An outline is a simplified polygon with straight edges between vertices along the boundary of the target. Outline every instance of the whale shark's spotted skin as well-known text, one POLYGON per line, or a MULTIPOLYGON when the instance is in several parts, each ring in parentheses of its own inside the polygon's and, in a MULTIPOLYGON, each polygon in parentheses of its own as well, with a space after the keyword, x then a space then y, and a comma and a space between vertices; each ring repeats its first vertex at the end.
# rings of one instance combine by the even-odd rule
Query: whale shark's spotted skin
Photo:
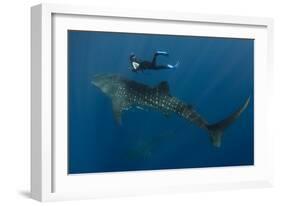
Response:
POLYGON ((146 85, 137 82, 123 79, 125 85, 120 85, 117 89, 112 95, 112 99, 118 99, 122 98, 122 102, 121 110, 127 110, 133 107, 147 107, 159 110, 166 115, 173 113, 177 113, 178 115, 190 120, 197 124, 199 127, 204 128, 206 124, 205 120, 203 120, 197 112, 189 105, 185 104, 176 98, 171 96, 169 93, 169 88, 167 82, 162 82, 155 87, 150 87, 146 85))
POLYGON ((155 109, 161 112, 167 116, 174 113, 195 124, 199 127, 207 130, 211 137, 212 144, 218 147, 220 146, 221 138, 224 129, 237 119, 240 115, 246 108, 249 102, 249 97, 244 105, 231 115, 217 124, 209 125, 206 120, 199 115, 194 109, 191 105, 186 104, 175 97, 171 96, 170 93, 168 83, 164 81, 154 87, 149 86, 132 80, 127 79, 117 75, 106 75, 99 75, 95 76, 92 82, 94 85, 101 89, 102 92, 109 96, 112 100, 112 104, 114 115, 116 120, 120 125, 121 121, 122 111, 131 109, 132 107, 141 108, 145 107, 155 109))

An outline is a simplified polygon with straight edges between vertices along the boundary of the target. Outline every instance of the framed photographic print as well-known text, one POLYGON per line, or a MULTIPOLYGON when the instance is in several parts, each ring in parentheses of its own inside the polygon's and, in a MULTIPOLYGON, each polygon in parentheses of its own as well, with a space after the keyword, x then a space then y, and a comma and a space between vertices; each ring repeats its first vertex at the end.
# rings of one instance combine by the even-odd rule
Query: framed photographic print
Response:
POLYGON ((272 62, 272 20, 267 18, 185 14, 185 13, 164 14, 158 12, 132 11, 46 4, 36 6, 31 8, 32 68, 32 110, 31 193, 33 198, 42 201, 154 193, 168 193, 182 191, 200 191, 204 190, 272 186, 272 138, 267 128, 267 115, 266 110, 269 97, 272 62))

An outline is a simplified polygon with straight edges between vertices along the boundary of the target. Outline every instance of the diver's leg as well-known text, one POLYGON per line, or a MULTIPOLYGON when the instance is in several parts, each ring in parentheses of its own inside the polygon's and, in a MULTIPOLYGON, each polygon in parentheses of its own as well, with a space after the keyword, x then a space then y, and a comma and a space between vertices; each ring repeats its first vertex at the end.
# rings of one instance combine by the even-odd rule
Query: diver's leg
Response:
POLYGON ((157 53, 155 53, 153 57, 152 63, 151 61, 153 67, 157 66, 156 65, 157 53))
POLYGON ((158 55, 168 56, 169 55, 168 52, 162 51, 156 51, 155 54, 158 55))
POLYGON ((161 55, 164 56, 168 56, 168 52, 162 51, 156 51, 154 54, 152 62, 152 63, 155 67, 156 65, 157 56, 161 55))
POLYGON ((174 65, 172 65, 168 64, 167 67, 173 69, 178 67, 180 63, 178 60, 177 63, 174 65))
POLYGON ((179 62, 178 62, 174 65, 169 64, 165 65, 159 65, 155 67, 156 70, 163 69, 174 69, 178 67, 179 66, 179 62))

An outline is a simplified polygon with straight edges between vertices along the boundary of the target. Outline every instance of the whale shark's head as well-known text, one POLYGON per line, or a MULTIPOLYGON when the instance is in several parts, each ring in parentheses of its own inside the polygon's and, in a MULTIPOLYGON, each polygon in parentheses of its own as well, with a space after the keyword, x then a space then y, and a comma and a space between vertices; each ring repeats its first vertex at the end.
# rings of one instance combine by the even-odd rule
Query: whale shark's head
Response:
POLYGON ((104 93, 110 96, 113 95, 122 84, 122 78, 116 75, 104 74, 98 74, 100 75, 95 75, 91 82, 91 83, 97 87, 104 93))

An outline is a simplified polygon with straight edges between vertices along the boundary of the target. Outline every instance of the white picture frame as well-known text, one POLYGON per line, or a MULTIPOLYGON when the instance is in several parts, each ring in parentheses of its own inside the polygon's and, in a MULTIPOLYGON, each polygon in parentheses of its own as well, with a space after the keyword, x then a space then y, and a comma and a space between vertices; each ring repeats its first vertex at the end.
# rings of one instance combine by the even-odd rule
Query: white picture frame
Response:
POLYGON ((273 185, 272 134, 268 131, 267 110, 272 79, 273 23, 272 19, 267 18, 193 14, 183 13, 162 13, 158 12, 118 10, 107 8, 98 8, 50 4, 41 4, 31 8, 31 77, 32 81, 31 90, 32 97, 31 102, 31 197, 40 201, 46 201, 76 199, 156 193, 166 193, 192 191, 200 191, 218 189, 229 189, 255 187, 267 187, 273 185), (66 77, 67 57, 66 50, 67 46, 65 36, 66 31, 73 28, 81 30, 91 30, 96 29, 108 31, 119 31, 164 34, 184 34, 206 36, 215 36, 244 38, 255 38, 255 106, 255 166, 249 166, 218 168, 184 169, 138 172, 121 172, 95 175, 91 174, 68 176, 66 169, 67 147, 65 126, 66 122, 66 112, 64 108, 67 102, 66 93, 67 84, 66 77), (167 26, 176 28, 172 32, 165 29, 167 26), (158 25, 156 30, 154 24, 158 25))

